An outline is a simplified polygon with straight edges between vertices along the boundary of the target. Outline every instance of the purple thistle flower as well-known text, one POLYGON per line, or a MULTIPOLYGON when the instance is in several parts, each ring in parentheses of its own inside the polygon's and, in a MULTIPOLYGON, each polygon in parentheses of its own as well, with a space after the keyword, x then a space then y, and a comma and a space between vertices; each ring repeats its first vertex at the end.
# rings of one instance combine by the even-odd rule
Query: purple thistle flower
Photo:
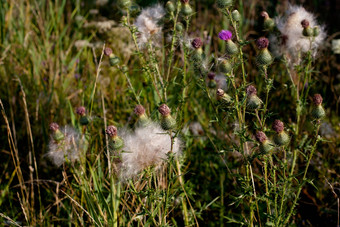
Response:
POLYGON ((232 37, 232 32, 228 30, 223 30, 218 34, 220 35, 218 35, 220 39, 226 41, 231 39, 232 37))

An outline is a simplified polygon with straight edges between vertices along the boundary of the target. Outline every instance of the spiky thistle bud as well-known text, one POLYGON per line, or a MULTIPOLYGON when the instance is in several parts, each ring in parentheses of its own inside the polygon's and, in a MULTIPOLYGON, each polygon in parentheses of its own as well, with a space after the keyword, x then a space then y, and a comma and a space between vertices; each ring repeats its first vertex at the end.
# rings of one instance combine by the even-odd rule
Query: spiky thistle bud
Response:
POLYGON ((171 115, 171 111, 169 107, 165 104, 161 104, 163 105, 160 105, 158 110, 161 115, 161 127, 165 130, 171 130, 175 128, 176 126, 176 121, 171 115))
POLYGON ((269 30, 269 31, 273 29, 275 27, 275 23, 273 19, 269 17, 268 13, 266 11, 262 11, 260 15, 261 15, 262 18, 263 16, 264 22, 263 26, 265 30, 269 30))
POLYGON ((236 10, 233 10, 231 16, 232 14, 232 19, 237 22, 241 21, 241 16, 238 10, 234 9, 236 10))
POLYGON ((197 61, 201 61, 202 60, 203 48, 202 50, 203 43, 201 39, 197 37, 198 38, 194 38, 191 43, 192 47, 194 48, 194 52, 192 58, 193 56, 193 60, 197 62, 197 61))
POLYGON ((175 11, 175 7, 172 1, 168 1, 166 4, 166 9, 169 13, 173 13, 175 11))
POLYGON ((106 133, 109 137, 109 147, 111 151, 117 151, 123 148, 124 144, 124 141, 118 136, 117 131, 118 131, 116 127, 112 125, 109 125, 105 131, 106 133))
POLYGON ((313 30, 310 26, 310 24, 308 20, 305 19, 301 21, 301 24, 303 28, 303 35, 307 37, 312 37, 314 35, 314 31, 313 30))
POLYGON ((261 152, 265 153, 270 152, 273 148, 272 143, 271 145, 270 139, 269 141, 265 133, 261 131, 257 131, 255 135, 256 139, 260 144, 260 148, 259 146, 261 152))
POLYGON ((323 99, 321 95, 319 94, 315 94, 313 97, 313 102, 314 106, 312 112, 312 116, 316 119, 320 119, 324 117, 325 115, 325 111, 323 107, 322 106, 323 99))
POLYGON ((190 16, 193 12, 193 11, 189 3, 189 0, 181 0, 181 1, 183 4, 181 9, 181 13, 185 16, 190 16))
POLYGON ((136 105, 135 110, 134 108, 134 112, 137 117, 137 123, 136 121, 137 127, 143 127, 149 124, 150 122, 150 121, 146 115, 145 112, 145 108, 141 105, 136 105))
POLYGON ((228 107, 232 101, 232 98, 221 89, 217 89, 216 93, 217 99, 220 103, 222 107, 223 108, 228 107))
POLYGON ((104 54, 109 57, 109 61, 111 66, 115 66, 115 65, 119 64, 120 60, 117 56, 114 55, 112 49, 108 47, 107 46, 104 50, 104 54))
POLYGON ((64 139, 65 137, 63 133, 59 130, 59 125, 57 123, 53 122, 49 125, 51 126, 49 127, 52 132, 53 139, 57 142, 58 142, 64 139))
POLYGON ((260 51, 256 57, 256 63, 260 66, 266 66, 272 63, 273 59, 272 55, 271 54, 268 49, 269 41, 267 38, 263 37, 260 38, 256 40, 256 45, 257 47, 260 51))
POLYGON ((216 74, 213 72, 209 72, 207 76, 209 81, 208 82, 208 87, 210 88, 214 88, 216 87, 216 83, 215 78, 216 74))
POLYGON ((231 72, 232 68, 232 66, 230 62, 226 59, 222 59, 219 65, 219 68, 222 73, 226 73, 226 74, 231 72))
POLYGON ((257 109, 261 107, 262 101, 257 95, 257 91, 255 87, 253 85, 249 85, 246 89, 247 97, 247 107, 252 110, 255 109, 257 109))
POLYGON ((227 30, 222 30, 218 35, 220 39, 226 42, 226 50, 227 54, 232 55, 234 55, 238 53, 238 48, 236 44, 230 39, 232 39, 232 35, 231 31, 227 30))
POLYGON ((184 29, 184 27, 182 23, 178 22, 176 25, 176 29, 178 32, 182 32, 184 29))
POLYGON ((284 130, 284 124, 283 122, 279 120, 275 120, 272 125, 272 129, 276 132, 276 135, 274 137, 274 141, 278 146, 282 146, 288 144, 290 139, 288 135, 284 130))
POLYGON ((218 0, 216 1, 218 8, 223 9, 230 7, 233 5, 233 1, 231 0, 218 0))
POLYGON ((121 8, 126 9, 128 9, 130 7, 131 3, 131 1, 129 0, 118 0, 118 4, 121 8))
POLYGON ((313 29, 313 36, 316 37, 320 34, 320 28, 317 26, 316 25, 313 29))
POLYGON ((84 106, 81 106, 77 108, 76 111, 76 112, 80 117, 79 121, 81 125, 87 125, 89 122, 89 120, 87 116, 86 115, 86 110, 84 106))

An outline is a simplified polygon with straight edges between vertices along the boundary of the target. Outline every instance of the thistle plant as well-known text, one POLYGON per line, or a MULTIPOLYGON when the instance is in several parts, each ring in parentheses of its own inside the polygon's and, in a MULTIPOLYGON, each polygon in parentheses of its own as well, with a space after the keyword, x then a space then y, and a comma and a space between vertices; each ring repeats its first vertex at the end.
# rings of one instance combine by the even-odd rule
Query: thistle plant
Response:
MULTIPOLYGON (((333 76, 337 58, 328 53, 325 28, 315 17, 301 6, 290 5, 284 14, 267 9, 257 14, 256 2, 247 1, 217 0, 208 8, 206 3, 191 0, 174 0, 148 5, 147 1, 118 0, 105 2, 64 4, 58 1, 38 4, 5 1, 0 3, 0 82, 0 108, 2 118, 0 132, 2 167, 0 206, 6 207, 0 214, 0 223, 22 226, 58 225, 93 226, 265 226, 318 225, 318 215, 335 225, 339 198, 337 194, 338 132, 337 103, 337 79, 333 76), (316 211, 308 216, 304 211, 311 207, 316 211)), ((271 9, 279 8, 273 1, 271 9)))

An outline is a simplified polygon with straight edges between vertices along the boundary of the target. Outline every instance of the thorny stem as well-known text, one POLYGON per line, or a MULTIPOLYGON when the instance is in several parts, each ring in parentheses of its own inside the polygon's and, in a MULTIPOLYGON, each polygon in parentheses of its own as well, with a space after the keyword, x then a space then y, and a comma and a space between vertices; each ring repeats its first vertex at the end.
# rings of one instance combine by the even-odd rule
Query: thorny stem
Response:
POLYGON ((308 161, 305 168, 304 174, 302 179, 302 183, 303 184, 299 185, 298 191, 295 198, 290 210, 290 211, 287 217, 284 222, 284 224, 285 226, 288 222, 290 218, 294 211, 295 206, 297 205, 297 201, 301 192, 303 185, 306 180, 306 177, 310 163, 311 160, 315 151, 317 144, 321 139, 320 138, 318 135, 319 130, 320 126, 320 124, 318 121, 317 124, 315 132, 315 136, 316 138, 314 143, 311 149, 311 152, 309 156, 308 161))
POLYGON ((149 68, 146 63, 146 61, 138 46, 135 28, 131 25, 130 20, 130 13, 128 9, 127 11, 127 26, 130 31, 132 37, 137 53, 142 65, 145 67, 145 70, 149 76, 149 77, 151 80, 158 96, 163 103, 163 101, 162 96, 161 96, 155 81, 149 68))
POLYGON ((129 87, 131 90, 138 104, 140 104, 140 102, 139 98, 136 93, 134 87, 132 85, 127 72, 125 71, 120 67, 121 68, 119 68, 125 77, 128 83, 129 87))

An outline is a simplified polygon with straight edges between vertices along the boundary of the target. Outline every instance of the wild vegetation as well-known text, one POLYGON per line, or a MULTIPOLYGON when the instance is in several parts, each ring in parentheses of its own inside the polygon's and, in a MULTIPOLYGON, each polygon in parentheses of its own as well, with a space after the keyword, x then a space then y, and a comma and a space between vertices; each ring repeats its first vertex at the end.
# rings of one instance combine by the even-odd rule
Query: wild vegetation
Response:
MULTIPOLYGON (((6 226, 275 226, 302 226, 339 225, 340 124, 339 119, 339 62, 336 27, 329 27, 326 21, 297 3, 277 5, 271 1, 240 1, 224 0, 210 1, 176 0, 156 2, 124 0, 87 2, 59 0, 54 1, 12 0, 0 2, 0 158, 0 224, 6 226)), ((307 6, 317 12, 318 1, 307 6)))

